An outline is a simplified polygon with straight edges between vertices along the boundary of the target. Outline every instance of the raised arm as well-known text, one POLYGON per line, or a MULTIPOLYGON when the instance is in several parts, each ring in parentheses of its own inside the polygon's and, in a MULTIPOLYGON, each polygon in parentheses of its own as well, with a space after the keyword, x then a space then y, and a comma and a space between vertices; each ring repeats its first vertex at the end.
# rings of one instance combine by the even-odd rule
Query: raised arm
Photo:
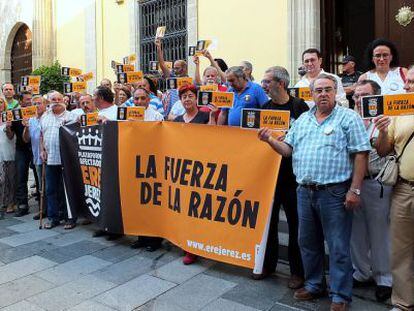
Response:
POLYGON ((170 70, 167 67, 165 63, 164 57, 163 55, 162 42, 160 38, 157 38, 155 41, 156 48, 157 52, 157 55, 160 67, 163 73, 164 78, 169 78, 171 74, 170 70))
POLYGON ((211 66, 212 66, 218 70, 221 80, 222 83, 226 82, 226 78, 225 74, 218 65, 211 54, 208 50, 204 50, 203 53, 203 54, 210 62, 211 66))
POLYGON ((292 147, 286 143, 271 136, 271 130, 267 128, 261 128, 258 133, 258 135, 259 139, 263 141, 268 143, 275 151, 284 157, 289 157, 292 155, 292 151, 293 151, 292 147))

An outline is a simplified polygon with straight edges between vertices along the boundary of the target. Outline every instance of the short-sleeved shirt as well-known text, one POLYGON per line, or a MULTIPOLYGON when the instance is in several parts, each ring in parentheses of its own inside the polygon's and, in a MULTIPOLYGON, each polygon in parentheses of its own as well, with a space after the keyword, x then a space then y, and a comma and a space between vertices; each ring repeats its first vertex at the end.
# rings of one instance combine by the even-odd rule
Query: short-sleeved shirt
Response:
POLYGON ((72 115, 70 112, 65 110, 62 114, 58 115, 54 114, 53 111, 49 111, 42 115, 40 121, 41 129, 43 136, 43 141, 47 154, 47 165, 61 165, 60 148, 59 130, 61 126, 68 122, 76 120, 76 116, 72 115))
POLYGON ((30 118, 28 124, 29 132, 30 136, 31 146, 33 157, 33 164, 36 165, 40 165, 42 164, 42 160, 40 156, 40 142, 41 130, 40 119, 36 117, 34 118, 30 118))
MULTIPOLYGON (((295 98, 289 95, 289 101, 283 105, 277 104, 270 100, 263 106, 263 109, 277 110, 290 111, 290 128, 295 121, 299 118, 301 114, 309 110, 308 106, 303 99, 295 98)), ((292 157, 284 157, 281 162, 277 184, 279 188, 279 186, 285 187, 294 186, 296 182, 295 176, 293 172, 292 163, 292 157)))
MULTIPOLYGON (((158 97, 151 93, 150 96, 150 101, 149 105, 150 105, 157 111, 163 115, 164 115, 164 109, 163 105, 161 101, 158 97)), ((133 97, 131 97, 131 98, 124 102, 121 106, 124 107, 130 107, 134 106, 133 97)))
POLYGON ((233 126, 240 126, 241 118, 241 112, 243 108, 261 108, 268 100, 268 98, 261 86, 254 82, 248 81, 245 89, 240 93, 230 87, 228 91, 234 93, 234 103, 233 107, 228 110, 228 125, 233 126))
MULTIPOLYGON (((209 113, 205 112, 203 112, 199 110, 195 117, 188 123, 205 124, 209 123, 209 113)), ((183 115, 176 117, 174 120, 174 122, 185 122, 184 119, 184 115, 183 115)))
MULTIPOLYGON (((403 116, 393 117, 390 125, 388 129, 388 136, 391 143, 393 144, 395 152, 400 155, 404 146, 413 132, 414 132, 414 115, 407 116, 403 116)), ((399 173, 401 177, 407 180, 414 181, 414 137, 406 147, 404 152, 399 160, 400 165, 399 168, 399 173)))
POLYGON ((329 116, 322 123, 318 123, 315 115, 316 107, 305 113, 295 122, 285 138, 285 142, 290 145, 293 149, 292 157, 293 161, 293 169, 296 179, 299 184, 319 184, 323 185, 327 184, 343 182, 351 178, 353 169, 353 162, 351 155, 358 152, 369 152, 371 149, 369 138, 361 118, 356 112, 350 109, 336 105, 329 116))

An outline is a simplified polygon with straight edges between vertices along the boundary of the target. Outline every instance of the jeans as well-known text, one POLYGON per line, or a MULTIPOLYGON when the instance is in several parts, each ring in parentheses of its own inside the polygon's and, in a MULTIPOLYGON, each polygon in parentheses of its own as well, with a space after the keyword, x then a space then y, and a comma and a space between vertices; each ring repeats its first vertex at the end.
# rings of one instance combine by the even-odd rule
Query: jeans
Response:
POLYGON ((345 198, 347 192, 349 188, 349 183, 345 182, 327 188, 323 190, 314 190, 301 186, 297 188, 298 204, 299 226, 299 246, 301 251, 305 274, 305 289, 313 293, 321 293, 324 289, 324 238, 326 239, 329 251, 330 293, 333 302, 338 303, 351 301, 353 280, 352 275, 353 272, 350 253, 350 242, 352 227, 352 211, 347 211, 344 206, 345 198))
POLYGON ((288 255, 291 276, 292 274, 300 277, 304 276, 302 260, 298 244, 298 224, 297 201, 295 185, 287 186, 277 184, 276 188, 272 212, 269 229, 269 233, 266 247, 266 251, 264 263, 264 267, 270 272, 275 272, 279 255, 279 242, 278 233, 279 213, 282 205, 286 215, 288 225, 289 234, 288 255))
POLYGON ((60 217, 66 210, 66 204, 63 185, 62 165, 46 165, 46 185, 47 207, 47 216, 51 222, 60 222, 60 217))
POLYGON ((17 182, 16 197, 17 205, 23 209, 28 208, 28 185, 29 166, 31 159, 31 152, 16 150, 15 159, 16 168, 17 174, 17 182))

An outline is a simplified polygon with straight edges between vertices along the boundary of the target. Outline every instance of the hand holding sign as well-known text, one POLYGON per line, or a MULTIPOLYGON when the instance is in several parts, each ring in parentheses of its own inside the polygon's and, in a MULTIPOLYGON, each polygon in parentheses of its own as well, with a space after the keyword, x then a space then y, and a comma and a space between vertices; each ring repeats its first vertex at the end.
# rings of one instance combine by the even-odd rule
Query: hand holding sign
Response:
POLYGON ((391 122, 391 118, 387 116, 381 115, 373 119, 375 126, 378 130, 378 131, 386 133, 388 132, 388 126, 389 126, 391 122))

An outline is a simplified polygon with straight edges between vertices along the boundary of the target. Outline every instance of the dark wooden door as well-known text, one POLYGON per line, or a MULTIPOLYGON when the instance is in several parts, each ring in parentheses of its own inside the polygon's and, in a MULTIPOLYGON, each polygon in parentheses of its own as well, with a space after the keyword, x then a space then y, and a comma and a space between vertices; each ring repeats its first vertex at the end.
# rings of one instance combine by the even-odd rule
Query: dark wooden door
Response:
POLYGON ((414 11, 414 0, 376 0, 375 13, 375 33, 377 38, 380 37, 386 38, 394 42, 397 46, 400 57, 400 62, 402 66, 408 66, 414 63, 414 46, 413 42, 414 34, 414 19, 409 25, 405 27, 401 25, 396 21, 395 16, 400 8, 404 6, 410 6, 414 11))
POLYGON ((28 75, 32 72, 32 34, 30 30, 26 25, 22 25, 17 32, 14 39, 11 52, 11 79, 16 88, 20 83, 21 76, 28 75))

